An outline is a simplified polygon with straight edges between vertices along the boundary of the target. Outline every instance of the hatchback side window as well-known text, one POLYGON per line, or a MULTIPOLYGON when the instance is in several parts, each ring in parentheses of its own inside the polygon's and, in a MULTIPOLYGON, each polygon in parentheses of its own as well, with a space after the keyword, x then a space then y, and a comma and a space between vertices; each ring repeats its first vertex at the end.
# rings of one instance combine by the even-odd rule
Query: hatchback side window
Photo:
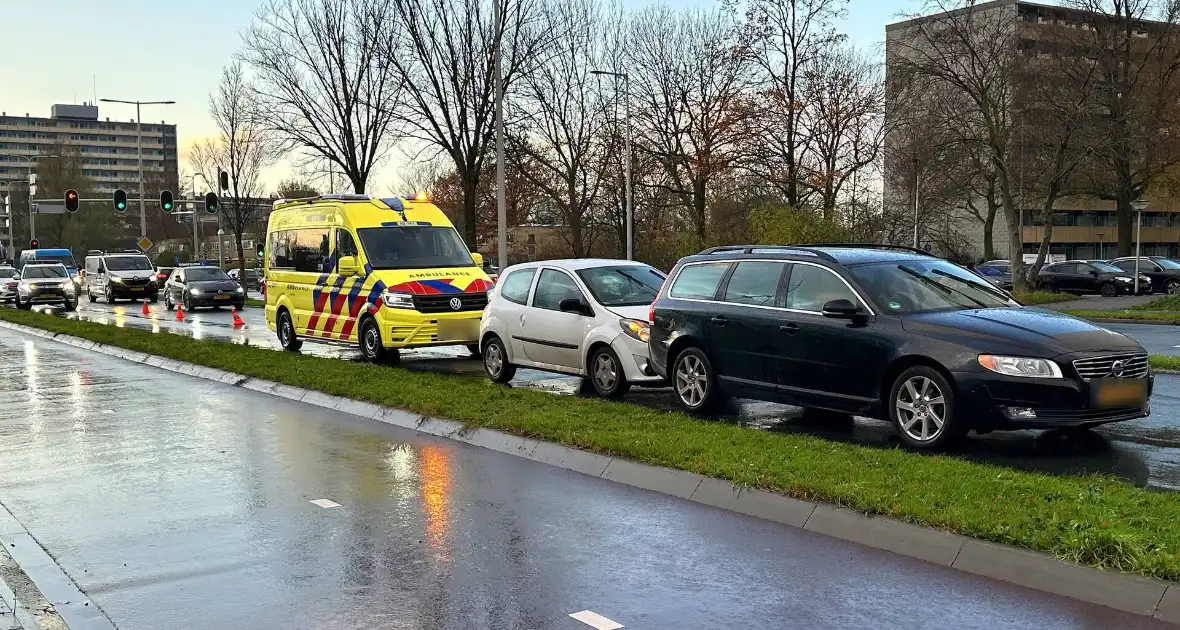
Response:
POLYGON ((726 286, 723 299, 727 302, 760 306, 775 306, 776 297, 785 263, 756 261, 738 263, 726 286))
POLYGON ((827 302, 839 299, 846 299, 857 305, 861 304, 856 296, 841 279, 832 272, 822 267, 795 263, 791 268, 786 295, 786 308, 815 312, 821 312, 827 302))
POLYGON ((719 285, 729 267, 729 263, 707 263, 705 264, 696 264, 683 267, 677 276, 669 292, 670 297, 677 298, 713 300, 719 285))
POLYGON ((536 269, 523 269, 512 272, 500 283, 499 290, 501 296, 508 301, 523 305, 527 303, 528 295, 536 269))
POLYGON ((582 293, 572 278, 565 273, 550 269, 543 269, 539 278, 533 299, 533 307, 551 310, 560 310, 559 305, 561 300, 569 298, 583 299, 582 293))

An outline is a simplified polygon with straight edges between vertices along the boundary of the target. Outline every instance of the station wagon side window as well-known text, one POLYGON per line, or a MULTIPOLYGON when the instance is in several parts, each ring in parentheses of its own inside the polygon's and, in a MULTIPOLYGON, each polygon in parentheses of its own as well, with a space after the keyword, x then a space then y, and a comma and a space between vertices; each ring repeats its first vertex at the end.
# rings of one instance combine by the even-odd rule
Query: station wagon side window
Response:
POLYGON ((835 273, 822 267, 803 264, 793 264, 789 276, 785 304, 786 308, 812 312, 822 312, 824 305, 831 300, 846 299, 857 305, 861 305, 855 294, 835 273))
POLYGON ((738 263, 726 285, 723 298, 724 302, 761 306, 775 306, 782 274, 787 265, 781 262, 759 261, 747 261, 738 263))
POLYGON ((559 306, 562 299, 572 298, 585 300, 581 292, 573 278, 563 272, 551 269, 542 269, 533 298, 532 307, 550 310, 560 310, 559 306))
POLYGON ((522 305, 526 305, 533 278, 536 272, 535 268, 523 269, 513 271, 500 283, 499 290, 501 296, 508 301, 522 305))
POLYGON ((670 297, 675 298, 706 300, 713 300, 722 279, 730 267, 730 263, 706 263, 687 265, 681 269, 669 291, 670 297))

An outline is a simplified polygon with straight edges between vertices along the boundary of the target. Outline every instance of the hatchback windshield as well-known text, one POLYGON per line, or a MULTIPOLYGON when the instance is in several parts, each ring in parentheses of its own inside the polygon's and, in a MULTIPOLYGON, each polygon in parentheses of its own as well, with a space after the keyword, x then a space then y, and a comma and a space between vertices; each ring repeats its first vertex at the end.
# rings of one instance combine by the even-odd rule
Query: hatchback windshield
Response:
POLYGON ((474 262, 458 233, 451 227, 399 227, 368 228, 357 230, 369 264, 376 269, 433 268, 474 266, 474 262))
POLYGON ((153 266, 148 258, 144 256, 119 256, 105 258, 105 264, 108 271, 150 271, 154 270, 153 266))
POLYGON ((185 270, 185 277, 188 282, 218 281, 231 280, 225 272, 218 268, 214 267, 192 267, 185 270))
POLYGON ((22 279, 68 278, 68 272, 64 266, 56 265, 27 265, 22 272, 22 279))
POLYGON ((991 284, 953 264, 943 261, 908 261, 900 263, 882 263, 851 267, 850 272, 880 304, 893 313, 910 313, 934 311, 1002 307, 1018 305, 991 284))
POLYGON ((576 271, 597 301, 604 306, 631 306, 648 305, 654 301, 664 280, 664 275, 653 268, 643 265, 606 267, 583 269, 576 271))
POLYGON ((1090 262, 1089 264, 1101 272, 1112 273, 1125 273, 1125 271, 1116 266, 1108 263, 1099 261, 1100 262, 1090 262))

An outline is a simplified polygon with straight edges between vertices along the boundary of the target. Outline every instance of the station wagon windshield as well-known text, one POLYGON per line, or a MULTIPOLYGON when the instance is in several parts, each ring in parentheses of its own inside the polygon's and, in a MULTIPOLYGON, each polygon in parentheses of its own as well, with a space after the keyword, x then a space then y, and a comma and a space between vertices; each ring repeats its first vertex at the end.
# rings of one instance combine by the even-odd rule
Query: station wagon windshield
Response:
POLYGON ((604 306, 637 306, 650 304, 658 294, 665 276, 651 267, 638 265, 634 266, 604 267, 583 269, 576 271, 597 301, 604 306))
POLYGON ((993 286, 975 275, 944 261, 909 261, 901 263, 882 263, 851 267, 850 272, 887 312, 898 313, 908 313, 1017 306, 1017 304, 993 286))
POLYGON ((1100 271, 1108 273, 1120 273, 1118 274, 1126 273, 1123 269, 1111 264, 1103 262, 1091 262, 1089 264, 1100 271))
POLYGON ((359 229, 358 234, 363 246, 369 264, 375 269, 433 268, 475 266, 472 257, 456 231, 449 227, 436 227, 400 226, 396 227, 366 228, 359 229))

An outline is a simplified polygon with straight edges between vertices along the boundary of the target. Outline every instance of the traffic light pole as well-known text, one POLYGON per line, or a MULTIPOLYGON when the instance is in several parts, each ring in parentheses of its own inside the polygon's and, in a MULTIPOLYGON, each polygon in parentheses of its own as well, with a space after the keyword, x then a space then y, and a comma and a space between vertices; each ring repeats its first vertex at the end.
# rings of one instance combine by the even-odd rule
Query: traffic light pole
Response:
POLYGON ((136 124, 137 146, 138 176, 140 225, 141 225, 141 238, 146 238, 147 232, 145 202, 145 189, 142 148, 141 114, 140 110, 141 104, 136 101, 136 124))

